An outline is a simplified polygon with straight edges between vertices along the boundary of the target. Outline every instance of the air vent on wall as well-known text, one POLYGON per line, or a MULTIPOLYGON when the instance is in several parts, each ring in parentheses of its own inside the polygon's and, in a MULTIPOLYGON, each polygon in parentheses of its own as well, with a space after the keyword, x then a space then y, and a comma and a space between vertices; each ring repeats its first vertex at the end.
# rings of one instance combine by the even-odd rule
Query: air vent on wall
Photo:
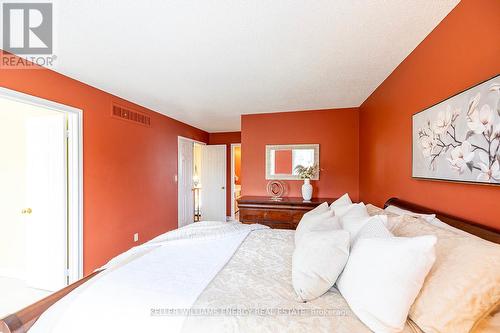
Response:
POLYGON ((112 108, 112 116, 120 119, 136 123, 145 126, 151 126, 151 120, 150 116, 140 112, 131 110, 118 105, 114 104, 112 108))

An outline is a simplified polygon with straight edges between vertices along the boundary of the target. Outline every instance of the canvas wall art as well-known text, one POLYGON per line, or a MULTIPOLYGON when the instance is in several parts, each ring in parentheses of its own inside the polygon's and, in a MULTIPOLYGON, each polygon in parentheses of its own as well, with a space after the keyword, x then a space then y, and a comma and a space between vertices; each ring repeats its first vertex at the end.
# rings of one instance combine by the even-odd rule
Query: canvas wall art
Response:
POLYGON ((418 113, 413 116, 413 144, 412 175, 416 178, 491 184, 500 185, 500 75, 497 76, 468 89, 418 113))

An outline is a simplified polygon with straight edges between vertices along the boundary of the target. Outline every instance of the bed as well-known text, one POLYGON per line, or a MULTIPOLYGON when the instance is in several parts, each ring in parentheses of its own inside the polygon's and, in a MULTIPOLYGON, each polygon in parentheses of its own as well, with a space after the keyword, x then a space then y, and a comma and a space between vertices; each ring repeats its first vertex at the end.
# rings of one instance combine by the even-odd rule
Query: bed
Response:
MULTIPOLYGON (((171 233, 167 236, 162 235, 146 245, 115 258, 102 269, 40 301, 3 319, 0 323, 0 331, 12 333, 27 332, 40 332, 159 331, 163 326, 179 332, 212 332, 273 332, 280 331, 303 332, 309 330, 335 332, 371 332, 351 310, 346 301, 336 288, 331 288, 327 293, 311 302, 300 302, 291 285, 291 259, 294 248, 294 231, 251 226, 228 225, 221 227, 214 223, 194 231, 171 233), (166 261, 180 270, 174 275, 165 275, 163 265, 166 261), (176 262, 180 250, 189 261, 191 265, 185 265, 180 261, 176 262), (158 245, 166 245, 161 251, 157 251, 158 245), (198 245, 193 249, 193 241, 198 245)), ((499 231, 391 197, 384 206, 393 206, 423 214, 433 213, 442 221, 453 227, 491 242, 500 244, 499 231)), ((422 332, 418 325, 408 318, 403 332, 422 332)), ((384 210, 370 205, 370 214, 385 214, 384 210)))

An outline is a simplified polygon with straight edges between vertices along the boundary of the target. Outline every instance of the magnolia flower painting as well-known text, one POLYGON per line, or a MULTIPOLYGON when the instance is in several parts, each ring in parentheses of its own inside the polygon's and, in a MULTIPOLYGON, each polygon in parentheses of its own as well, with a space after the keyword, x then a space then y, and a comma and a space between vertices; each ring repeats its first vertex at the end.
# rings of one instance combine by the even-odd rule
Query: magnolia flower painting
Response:
POLYGON ((492 78, 425 110, 413 115, 413 177, 444 180, 495 184, 500 185, 500 75, 492 78))

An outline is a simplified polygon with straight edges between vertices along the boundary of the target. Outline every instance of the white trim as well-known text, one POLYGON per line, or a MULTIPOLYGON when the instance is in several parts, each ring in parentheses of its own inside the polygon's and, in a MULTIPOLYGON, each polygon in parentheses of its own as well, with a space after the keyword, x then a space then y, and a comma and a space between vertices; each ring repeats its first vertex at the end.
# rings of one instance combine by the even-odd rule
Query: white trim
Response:
POLYGON ((70 253, 66 254, 69 256, 70 268, 68 273, 69 279, 69 284, 83 277, 83 110, 55 102, 6 88, 0 87, 0 97, 15 101, 64 113, 68 115, 68 142, 71 143, 71 147, 68 146, 70 153, 68 157, 68 164, 69 174, 74 180, 70 183, 74 185, 68 188, 69 199, 68 205, 70 220, 68 225, 73 227, 74 231, 70 233, 70 253))
POLYGON ((236 147, 240 147, 241 149, 241 143, 231 143, 230 145, 231 153, 230 151, 231 165, 231 174, 230 178, 231 184, 231 201, 230 199, 231 207, 231 219, 235 221, 235 212, 234 208, 235 198, 235 177, 234 179, 235 174, 234 153, 234 148, 236 147))

